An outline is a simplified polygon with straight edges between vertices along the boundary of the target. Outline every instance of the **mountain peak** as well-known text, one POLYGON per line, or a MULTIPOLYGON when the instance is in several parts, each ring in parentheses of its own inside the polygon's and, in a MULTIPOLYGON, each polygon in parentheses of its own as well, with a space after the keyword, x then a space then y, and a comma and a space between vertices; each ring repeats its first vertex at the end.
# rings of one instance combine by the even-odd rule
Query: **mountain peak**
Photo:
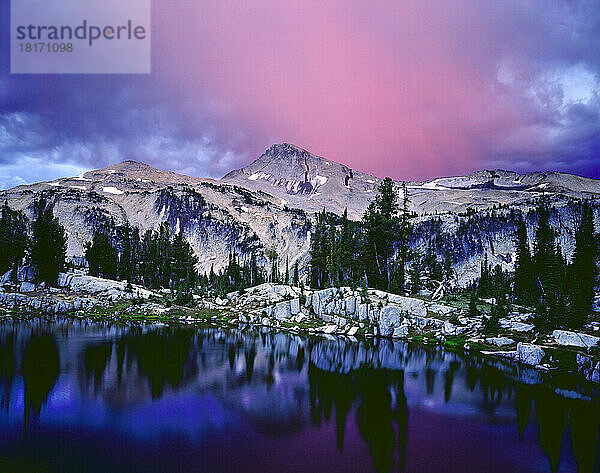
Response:
POLYGON ((80 177, 93 181, 104 182, 124 182, 131 181, 140 182, 145 184, 154 183, 187 183, 194 184, 204 179, 187 176, 170 171, 161 170, 145 163, 132 160, 127 160, 122 162, 110 165, 100 169, 87 172, 80 177))
POLYGON ((290 143, 273 144, 256 160, 244 168, 231 172, 221 179, 226 182, 259 190, 282 197, 282 204, 317 211, 325 207, 341 214, 346 207, 351 216, 358 219, 363 210, 365 197, 373 192, 379 179, 353 170, 344 165, 313 154, 302 148, 290 143))
POLYGON ((291 143, 284 142, 284 143, 273 144, 266 150, 264 154, 285 154, 304 153, 311 154, 306 150, 298 146, 291 143))
POLYGON ((261 156, 248 166, 249 167, 255 166, 256 162, 263 166, 272 163, 289 164, 293 166, 299 164, 305 164, 309 161, 329 161, 324 158, 319 157, 302 148, 290 143, 282 143, 278 144, 274 144, 267 149, 261 156))
POLYGON ((331 177, 338 174, 340 178, 352 171, 344 165, 313 154, 306 150, 293 144, 284 142, 272 145, 259 157, 246 167, 229 173, 222 179, 229 180, 237 176, 253 181, 260 180, 267 180, 276 185, 280 185, 292 181, 296 184, 293 191, 287 190, 291 193, 310 193, 315 187, 315 183, 309 183, 314 179, 323 184, 331 177))
MULTIPOLYGON (((106 171, 129 172, 154 172, 159 170, 154 167, 142 162, 133 160, 126 160, 119 163, 108 166, 99 170, 100 171, 106 171)), ((163 172, 168 172, 166 171, 160 171, 163 172)))

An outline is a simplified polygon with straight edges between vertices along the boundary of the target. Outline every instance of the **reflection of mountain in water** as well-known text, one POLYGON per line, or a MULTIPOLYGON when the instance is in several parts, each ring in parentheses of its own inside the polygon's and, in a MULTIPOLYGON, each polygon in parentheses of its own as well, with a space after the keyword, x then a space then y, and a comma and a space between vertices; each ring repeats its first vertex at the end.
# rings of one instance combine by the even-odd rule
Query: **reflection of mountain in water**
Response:
POLYGON ((560 379, 528 369, 449 353, 435 347, 425 348, 399 342, 369 340, 357 343, 336 339, 316 339, 262 331, 180 327, 132 327, 88 323, 80 320, 47 322, 36 318, 28 322, 7 320, 0 321, 0 401, 4 412, 11 414, 16 405, 16 393, 22 385, 24 401, 24 429, 28 428, 30 411, 43 422, 44 407, 52 393, 62 383, 74 382, 81 397, 114 409, 122 409, 183 393, 198 396, 210 393, 230 409, 249 419, 260 432, 275 437, 289 435, 311 425, 316 426, 335 422, 338 451, 344 452, 346 431, 356 429, 367 446, 376 471, 402 470, 405 463, 411 407, 418 405, 441 415, 477 416, 492 424, 515 424, 521 437, 528 428, 536 428, 539 443, 553 471, 557 469, 566 440, 570 443, 580 471, 592 471, 600 466, 595 459, 600 418, 597 387, 572 385, 570 379, 560 379))

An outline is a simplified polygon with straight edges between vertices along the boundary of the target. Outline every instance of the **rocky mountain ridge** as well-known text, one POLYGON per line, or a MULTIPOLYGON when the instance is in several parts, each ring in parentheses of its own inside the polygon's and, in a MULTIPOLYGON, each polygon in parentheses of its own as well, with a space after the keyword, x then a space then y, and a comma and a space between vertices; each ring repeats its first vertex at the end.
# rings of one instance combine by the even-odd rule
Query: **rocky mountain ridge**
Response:
POLYGON ((308 250, 308 218, 303 212, 286 209, 273 196, 208 179, 196 178, 158 170, 141 163, 127 161, 103 169, 87 172, 82 175, 17 187, 0 193, 0 199, 7 201, 10 207, 24 211, 28 217, 33 218, 35 200, 44 198, 68 233, 68 256, 82 256, 85 244, 97 230, 110 229, 127 223, 143 231, 156 229, 164 221, 169 222, 175 231, 182 231, 198 255, 200 260, 198 268, 201 272, 209 271, 212 265, 217 270, 225 264, 230 250, 242 255, 254 252, 259 261, 266 261, 265 252, 273 248, 292 264, 298 259, 305 258, 308 250))
MULTIPOLYGON (((352 169, 344 165, 313 154, 294 145, 285 143, 272 146, 256 160, 244 168, 233 171, 224 176, 221 181, 254 190, 258 189, 272 195, 288 205, 314 212, 324 209, 339 214, 347 207, 350 218, 359 220, 374 196, 381 179, 352 169)), ((461 212, 468 208, 485 209, 498 204, 517 204, 542 194, 578 197, 588 197, 600 195, 600 180, 557 172, 533 172, 524 174, 503 170, 482 170, 463 176, 438 178, 421 182, 407 181, 412 209, 418 213, 461 212)))
MULTIPOLYGON (((97 230, 108 229, 127 223, 143 231, 157 228, 165 220, 177 231, 182 231, 199 256, 199 271, 217 270, 225 265, 231 250, 243 257, 253 252, 260 263, 266 264, 268 251, 275 249, 283 266, 286 260, 291 267, 297 260, 302 271, 308 258, 312 213, 323 209, 340 215, 346 207, 351 218, 359 219, 370 201, 374 198, 380 179, 314 155, 296 146, 284 143, 270 147, 262 156, 245 168, 233 171, 220 180, 192 177, 159 170, 139 162, 127 161, 81 175, 21 186, 0 192, 0 198, 32 218, 35 201, 44 197, 68 233, 68 255, 75 257, 83 255, 84 245, 97 230)), ((512 253, 514 249, 512 227, 502 220, 502 211, 494 212, 493 207, 503 206, 530 212, 537 197, 548 195, 557 213, 551 218, 558 229, 562 248, 570 255, 576 216, 568 203, 575 198, 600 196, 600 181, 557 172, 521 174, 499 170, 478 172, 462 177, 454 177, 407 183, 412 208, 417 214, 414 245, 423 248, 434 229, 456 253, 457 283, 464 284, 477 274, 481 257, 487 252, 491 263, 510 269, 513 263, 512 253), (472 218, 473 211, 481 219, 494 213, 492 220, 475 222, 478 236, 461 235, 465 222, 472 218), (449 242, 451 236, 461 237, 461 241, 449 242)), ((527 223, 532 233, 535 220, 533 214, 527 223)))

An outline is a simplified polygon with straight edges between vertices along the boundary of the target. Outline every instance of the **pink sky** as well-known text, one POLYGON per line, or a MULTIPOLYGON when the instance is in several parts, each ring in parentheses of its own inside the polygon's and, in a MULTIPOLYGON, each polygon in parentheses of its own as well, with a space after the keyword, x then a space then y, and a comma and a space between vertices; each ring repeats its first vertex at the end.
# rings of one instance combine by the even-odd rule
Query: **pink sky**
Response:
MULTIPOLYGON (((97 167, 125 159, 138 159, 156 166, 195 175, 218 177, 255 159, 273 143, 289 142, 362 171, 398 179, 424 179, 500 167, 520 171, 556 169, 598 177, 600 173, 600 13, 596 1, 532 0, 286 0, 229 1, 223 0, 152 0, 152 75, 135 77, 53 77, 18 79, 0 76, 0 105, 8 111, 0 116, 10 147, 0 148, 0 167, 15 154, 24 122, 29 133, 39 135, 39 146, 27 155, 46 163, 49 151, 55 162, 97 167)), ((22 182, 38 178, 22 175, 22 182)))
POLYGON ((547 33, 548 23, 560 8, 541 22, 537 2, 426 1, 285 1, 249 2, 186 2, 184 8, 156 7, 154 13, 159 62, 170 60, 170 68, 161 73, 168 87, 179 91, 200 107, 215 107, 207 112, 216 115, 230 131, 231 147, 254 158, 268 143, 285 141, 295 143, 313 152, 378 175, 415 178, 468 171, 491 165, 490 155, 517 152, 535 166, 537 153, 544 154, 551 144, 547 136, 547 106, 537 104, 536 80, 553 65, 530 63, 529 59, 534 52, 549 53, 555 39, 534 36, 547 33), (506 67, 517 78, 510 82, 498 72, 506 67), (532 33, 520 30, 530 26, 532 33))

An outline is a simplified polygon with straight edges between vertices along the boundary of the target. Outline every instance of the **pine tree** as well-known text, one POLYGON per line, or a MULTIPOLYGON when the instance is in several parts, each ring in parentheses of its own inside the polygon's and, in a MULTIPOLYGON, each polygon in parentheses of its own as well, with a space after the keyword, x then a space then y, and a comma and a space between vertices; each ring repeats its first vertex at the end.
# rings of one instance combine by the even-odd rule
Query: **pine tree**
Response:
POLYGON ((434 245, 433 238, 429 238, 425 259, 425 266, 427 269, 430 280, 436 281, 440 281, 443 279, 442 268, 441 264, 437 260, 437 258, 434 245))
POLYGON ((293 266, 293 276, 292 283, 294 287, 299 287, 300 283, 299 273, 299 269, 298 262, 296 261, 293 266))
POLYGON ((278 283, 279 281, 278 258, 278 254, 274 246, 268 251, 268 258, 271 263, 270 282, 278 283))
POLYGON ((393 267, 394 245, 398 238, 399 219, 398 215, 399 209, 396 192, 393 181, 388 176, 379 184, 378 193, 375 199, 368 207, 363 217, 363 228, 365 232, 366 256, 374 260, 367 266, 370 279, 374 281, 376 287, 390 291, 393 267))
POLYGON ((510 291, 509 275, 508 272, 504 271, 498 263, 490 274, 490 293, 497 299, 501 298, 506 299, 506 296, 510 291))
POLYGON ((38 203, 37 217, 33 225, 33 235, 32 235, 30 256, 32 264, 37 265, 38 269, 38 279, 45 282, 49 285, 55 284, 60 270, 64 266, 65 262, 67 245, 67 238, 64 228, 54 216, 51 207, 45 208, 45 202, 38 203))
POLYGON ((417 294, 421 288, 422 264, 420 255, 417 253, 413 258, 412 265, 410 269, 409 274, 411 285, 411 294, 417 294))
POLYGON ((147 287, 154 288, 159 286, 157 275, 158 271, 158 251, 157 242, 153 232, 151 230, 147 230, 141 238, 140 249, 140 260, 139 262, 140 282, 147 287))
POLYGON ((549 269, 556 267, 556 249, 554 232, 549 223, 549 210, 546 202, 542 202, 538 210, 539 216, 535 237, 534 246, 534 256, 533 254, 535 275, 538 279, 538 289, 540 297, 548 289, 554 289, 551 286, 555 284, 554 278, 557 272, 549 269))
POLYGON ((338 241, 335 223, 332 215, 329 220, 326 242, 326 265, 329 282, 329 286, 339 286, 339 257, 337 241, 338 241))
POLYGON ((347 207, 342 216, 341 230, 339 236, 339 246, 338 250, 339 254, 339 264, 341 275, 341 280, 346 281, 350 281, 354 280, 354 244, 353 231, 348 218, 347 207))
POLYGON ((378 287, 378 277, 379 273, 376 257, 376 253, 377 247, 375 242, 376 238, 376 229, 368 223, 374 221, 374 217, 369 207, 363 216, 360 226, 361 233, 360 236, 360 248, 361 276, 361 284, 364 283, 368 286, 378 287))
MULTIPOLYGON (((139 230, 136 226, 130 231, 131 256, 130 260, 131 266, 131 272, 128 278, 129 281, 134 281, 139 282, 140 261, 141 245, 139 230)), ((123 275, 124 277, 127 275, 123 275)))
POLYGON ((405 285, 406 283, 405 270, 409 252, 409 241, 412 230, 412 226, 410 222, 410 215, 409 208, 410 200, 406 182, 403 181, 402 186, 402 192, 403 196, 400 220, 399 251, 398 273, 399 291, 401 294, 405 294, 405 285))
POLYGON ((516 255, 514 281, 514 295, 517 300, 524 303, 533 303, 535 291, 533 268, 533 263, 528 241, 527 230, 525 220, 520 213, 517 225, 516 255))
POLYGON ((172 228, 169 223, 165 221, 160 224, 156 237, 157 241, 157 266, 158 270, 157 275, 158 282, 161 287, 170 287, 172 268, 172 249, 171 245, 173 233, 172 228))
POLYGON ((117 276, 117 249, 112 245, 108 235, 102 232, 98 232, 94 236, 91 243, 89 241, 85 247, 85 254, 88 265, 90 275, 113 279, 117 276))
POLYGON ((477 307, 478 298, 475 289, 473 288, 470 293, 469 308, 469 316, 472 317, 478 316, 480 313, 477 307))
POLYGON ((122 250, 119 256, 118 271, 118 277, 122 280, 126 279, 131 283, 134 278, 133 273, 134 251, 132 243, 132 230, 128 222, 122 230, 122 250))
POLYGON ((196 280, 196 267, 198 260, 192 247, 184 237, 181 231, 174 236, 171 246, 171 251, 172 259, 171 263, 172 271, 171 278, 177 289, 188 290, 195 286, 196 280))
POLYGON ((172 286, 173 272, 173 242, 174 238, 171 226, 166 222, 162 222, 157 231, 153 231, 149 230, 145 232, 139 246, 139 267, 140 279, 143 284, 148 287, 155 288, 163 287, 167 288, 172 286))
POLYGON ((483 332, 487 335, 495 335, 498 333, 500 326, 499 322, 501 315, 502 309, 495 303, 493 303, 491 308, 489 317, 484 318, 483 327, 483 332))
POLYGON ((561 266, 561 258, 557 251, 554 232, 549 222, 550 212, 547 202, 543 200, 538 210, 539 218, 535 237, 533 258, 534 268, 534 276, 537 283, 539 302, 536 323, 541 328, 547 330, 560 326, 565 314, 566 305, 564 295, 562 291, 562 282, 561 274, 563 270, 561 266))
POLYGON ((25 255, 25 251, 28 244, 28 238, 27 234, 28 220, 22 212, 13 210, 8 206, 6 200, 0 212, 0 274, 4 274, 8 269, 13 269, 13 276, 16 277, 17 270, 25 255))
POLYGON ((326 270, 326 263, 327 247, 325 226, 326 218, 325 209, 317 215, 315 224, 311 233, 311 248, 310 246, 311 263, 310 286, 314 288, 322 288, 325 282, 326 270))
POLYGON ((263 273, 261 269, 258 265, 257 260, 255 253, 252 253, 250 257, 249 270, 249 285, 254 286, 263 283, 265 280, 263 273))
POLYGON ((491 274, 490 265, 489 267, 488 261, 487 252, 484 257, 484 261, 481 263, 480 276, 478 287, 478 295, 481 297, 490 297, 492 289, 491 274))
POLYGON ((572 285, 570 297, 570 325, 573 327, 581 327, 584 323, 591 309, 598 272, 597 264, 598 260, 598 242, 595 231, 592 207, 587 200, 582 204, 581 213, 581 222, 576 232, 575 243, 575 249, 570 270, 572 285))
POLYGON ((452 259, 451 254, 449 249, 446 249, 444 256, 444 263, 443 270, 444 280, 448 285, 454 276, 453 262, 452 259))
POLYGON ((366 278, 363 278, 360 294, 361 299, 362 303, 368 303, 370 300, 369 293, 368 291, 366 278))

